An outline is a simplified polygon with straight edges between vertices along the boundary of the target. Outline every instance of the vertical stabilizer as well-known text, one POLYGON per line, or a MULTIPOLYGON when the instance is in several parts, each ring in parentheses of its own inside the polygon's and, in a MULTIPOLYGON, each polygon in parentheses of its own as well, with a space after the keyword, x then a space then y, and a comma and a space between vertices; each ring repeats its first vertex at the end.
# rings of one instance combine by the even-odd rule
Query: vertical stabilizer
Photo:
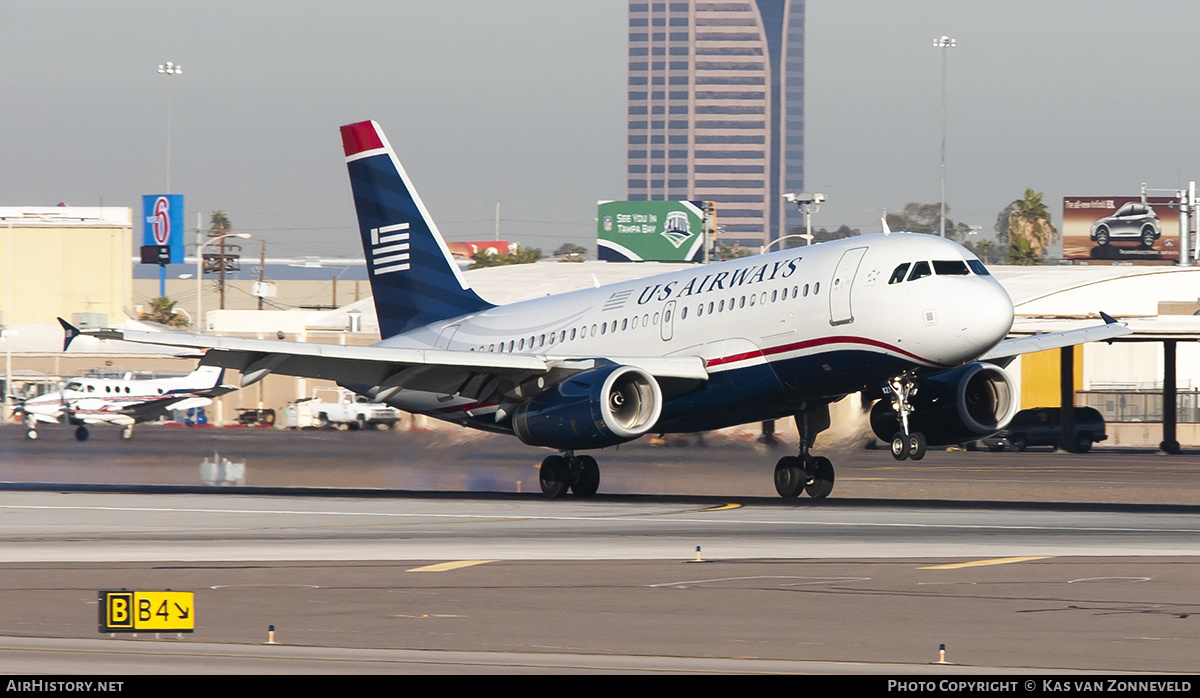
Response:
POLYGON ((370 120, 340 127, 367 266, 382 337, 386 338, 414 328, 493 307, 477 295, 464 280, 437 228, 378 124, 370 120))

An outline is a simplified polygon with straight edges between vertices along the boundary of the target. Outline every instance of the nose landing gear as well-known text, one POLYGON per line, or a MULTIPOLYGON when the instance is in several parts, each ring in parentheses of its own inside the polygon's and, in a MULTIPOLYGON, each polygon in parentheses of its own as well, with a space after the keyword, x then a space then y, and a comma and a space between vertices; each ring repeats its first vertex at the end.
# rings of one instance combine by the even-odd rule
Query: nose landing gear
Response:
POLYGON ((917 386, 912 374, 907 372, 888 380, 888 386, 891 391, 892 408, 897 411, 897 417, 902 429, 893 436, 890 450, 894 459, 898 461, 909 459, 916 461, 924 457, 927 451, 925 436, 919 432, 910 431, 908 419, 913 409, 909 400, 917 391, 917 386))

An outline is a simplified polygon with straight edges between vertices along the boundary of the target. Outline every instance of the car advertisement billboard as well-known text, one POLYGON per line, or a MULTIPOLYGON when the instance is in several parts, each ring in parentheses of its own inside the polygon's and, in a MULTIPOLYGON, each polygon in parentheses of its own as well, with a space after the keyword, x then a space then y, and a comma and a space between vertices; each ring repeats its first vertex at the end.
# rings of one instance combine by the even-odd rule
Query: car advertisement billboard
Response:
POLYGON ((143 248, 156 247, 161 249, 153 262, 145 261, 146 252, 143 251, 143 263, 163 264, 168 263, 182 263, 184 259, 184 197, 180 194, 161 194, 157 195, 143 195, 143 248))
POLYGON ((1176 198, 1167 197, 1112 196, 1095 197, 1064 197, 1062 234, 1064 258, 1080 260, 1144 261, 1178 260, 1179 255, 1179 223, 1176 198))
POLYGON ((598 259, 608 261, 643 261, 696 262, 703 261, 705 202, 679 201, 613 201, 598 203, 598 259))

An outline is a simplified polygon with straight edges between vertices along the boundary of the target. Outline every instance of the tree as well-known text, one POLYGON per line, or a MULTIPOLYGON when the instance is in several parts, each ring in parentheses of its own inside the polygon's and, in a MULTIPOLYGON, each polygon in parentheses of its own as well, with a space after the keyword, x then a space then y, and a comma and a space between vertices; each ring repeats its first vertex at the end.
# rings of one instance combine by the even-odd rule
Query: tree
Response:
POLYGON ((739 243, 735 243, 731 246, 726 244, 719 244, 717 257, 721 261, 746 257, 752 254, 749 250, 742 250, 739 243))
MULTIPOLYGON (((1010 204, 1007 225, 1008 240, 1011 248, 1015 249, 1018 240, 1024 240, 1028 245, 1028 253, 1023 250, 1019 255, 1034 255, 1039 261, 1044 257, 1046 247, 1058 239, 1058 232, 1053 223, 1048 209, 1042 201, 1043 194, 1027 188, 1023 198, 1014 201, 1010 204)), ((1010 257, 1014 253, 1010 249, 1010 257)))
POLYGON ((189 323, 186 317, 173 309, 177 302, 165 297, 159 297, 150 299, 148 307, 139 309, 139 320, 156 323, 178 328, 187 327, 189 323))
MULTIPOLYGON (((887 213, 886 219, 889 229, 896 232, 908 232, 934 234, 940 234, 941 203, 922 204, 915 202, 909 202, 900 213, 887 213)), ((946 237, 960 242, 964 242, 970 233, 970 226, 962 222, 957 223, 949 218, 950 206, 946 205, 946 237)))
POLYGON ((543 257, 540 249, 518 247, 515 252, 498 253, 490 256, 486 251, 480 251, 473 255, 469 269, 473 269, 518 264, 525 264, 537 262, 543 257))
POLYGON ((583 262, 587 249, 582 246, 570 243, 565 243, 552 254, 561 262, 583 262))
MULTIPOLYGON (((844 224, 835 230, 830 231, 823 227, 813 230, 813 244, 848 238, 861 235, 861 231, 844 224)), ((806 245, 807 241, 795 238, 791 238, 782 243, 788 248, 792 248, 806 245)), ((788 235, 801 235, 806 234, 806 227, 798 226, 788 230, 788 235)))
POLYGON ((216 210, 211 215, 210 223, 211 223, 208 233, 209 237, 217 237, 232 233, 232 225, 226 213, 222 210, 216 210))
POLYGON ((1032 247, 1029 241, 1023 238, 1018 237, 1012 239, 1005 261, 1009 264, 1026 266, 1040 264, 1042 260, 1041 254, 1035 252, 1032 247))

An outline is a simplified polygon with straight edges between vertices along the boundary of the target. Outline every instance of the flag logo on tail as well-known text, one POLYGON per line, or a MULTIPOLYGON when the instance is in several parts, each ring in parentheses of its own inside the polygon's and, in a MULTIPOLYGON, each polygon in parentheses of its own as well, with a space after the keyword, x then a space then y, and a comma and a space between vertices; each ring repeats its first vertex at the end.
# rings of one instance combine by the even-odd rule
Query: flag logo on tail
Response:
POLYGON ((409 269, 409 223, 398 224, 371 229, 371 253, 374 272, 377 276, 409 269))

